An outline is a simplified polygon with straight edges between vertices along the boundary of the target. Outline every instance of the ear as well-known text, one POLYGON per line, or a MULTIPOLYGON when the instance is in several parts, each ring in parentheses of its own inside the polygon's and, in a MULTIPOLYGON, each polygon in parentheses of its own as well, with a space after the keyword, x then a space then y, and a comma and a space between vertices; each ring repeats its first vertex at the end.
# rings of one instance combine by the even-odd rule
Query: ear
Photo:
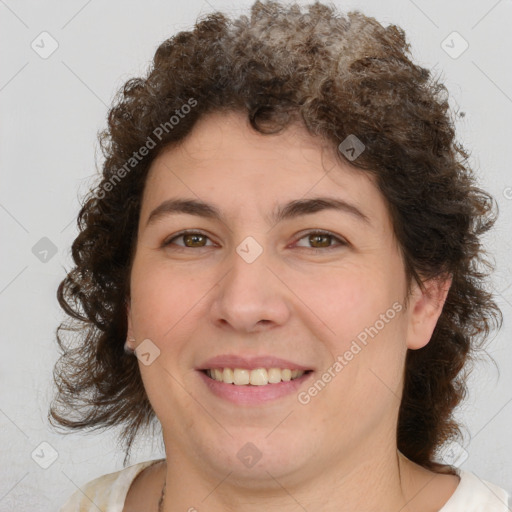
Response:
POLYGON ((415 350, 424 347, 430 340, 442 310, 452 283, 452 276, 444 276, 423 282, 426 291, 422 291, 418 284, 414 282, 409 304, 409 317, 407 341, 407 348, 415 350))
POLYGON ((127 325, 127 338, 125 342, 125 350, 128 348, 134 351, 136 347, 135 344, 136 340, 134 334, 133 336, 133 331, 131 315, 131 305, 129 299, 127 299, 126 302, 127 325))

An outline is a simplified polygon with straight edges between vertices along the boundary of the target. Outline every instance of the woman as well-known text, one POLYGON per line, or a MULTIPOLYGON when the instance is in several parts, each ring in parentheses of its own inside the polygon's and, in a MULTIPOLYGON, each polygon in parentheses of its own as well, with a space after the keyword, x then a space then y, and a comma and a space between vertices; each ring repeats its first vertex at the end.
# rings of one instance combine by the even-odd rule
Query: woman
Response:
POLYGON ((80 233, 72 246, 75 266, 58 288, 59 303, 78 323, 60 328, 78 329, 78 344, 67 347, 54 372, 59 391, 49 413, 52 421, 69 428, 123 426, 127 457, 137 432, 159 420, 167 457, 134 465, 86 484, 60 511, 100 511, 255 510, 468 512, 508 510, 506 491, 454 466, 439 453, 461 433, 451 414, 466 392, 460 373, 502 317, 486 286, 480 237, 495 221, 492 197, 477 188, 463 148, 456 143, 443 85, 410 60, 403 32, 356 12, 343 16, 318 2, 307 9, 255 2, 250 16, 231 21, 218 12, 160 45, 147 78, 127 81, 109 115, 108 130, 101 136, 106 157, 101 183, 88 195, 79 216, 80 233))

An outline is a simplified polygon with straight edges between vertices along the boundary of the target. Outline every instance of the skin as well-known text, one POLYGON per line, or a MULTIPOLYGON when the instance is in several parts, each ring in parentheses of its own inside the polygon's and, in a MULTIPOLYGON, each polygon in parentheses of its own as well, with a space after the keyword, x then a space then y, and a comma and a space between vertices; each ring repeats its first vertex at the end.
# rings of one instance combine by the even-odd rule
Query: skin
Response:
POLYGON ((166 480, 165 512, 201 509, 216 511, 322 511, 438 511, 460 482, 457 476, 439 475, 418 466, 398 452, 395 438, 407 349, 419 349, 429 342, 451 282, 430 281, 424 294, 415 283, 408 304, 305 406, 298 402, 296 393, 260 406, 237 406, 210 394, 195 368, 207 359, 220 354, 275 355, 315 369, 315 381, 346 351, 360 332, 374 323, 397 302, 403 306, 407 290, 404 266, 385 200, 368 174, 339 161, 325 141, 310 135, 302 126, 294 125, 277 135, 263 135, 252 130, 245 116, 237 113, 214 113, 202 118, 180 146, 167 149, 152 163, 143 196, 136 249, 131 274, 131 297, 127 312, 131 349, 149 337, 161 352, 150 366, 138 362, 145 388, 163 430, 167 461, 143 472, 130 489, 124 510, 156 510, 162 486, 166 480), (277 204, 315 196, 337 197, 355 205, 369 218, 369 224, 346 212, 325 210, 272 224, 267 219, 277 204), (150 212, 168 198, 207 200, 223 212, 223 222, 187 214, 168 215, 146 226, 150 212), (263 253, 250 265, 235 250, 250 235, 263 247, 263 253), (256 465, 247 468, 236 455, 250 441, 263 455, 256 465), (206 236, 195 243, 181 236, 165 247, 161 244, 183 229, 197 230, 206 236), (319 228, 333 233, 326 243, 306 236, 319 228))

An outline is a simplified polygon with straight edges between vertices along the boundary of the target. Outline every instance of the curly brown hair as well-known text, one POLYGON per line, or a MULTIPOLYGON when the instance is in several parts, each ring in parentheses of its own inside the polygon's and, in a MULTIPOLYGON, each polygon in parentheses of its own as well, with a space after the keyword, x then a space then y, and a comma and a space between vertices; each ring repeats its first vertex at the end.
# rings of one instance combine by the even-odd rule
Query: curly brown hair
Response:
MULTIPOLYGON (((496 221, 497 206, 491 195, 477 187, 466 150, 455 141, 455 130, 446 87, 426 69, 413 63, 403 30, 395 25, 385 26, 355 10, 342 16, 332 7, 317 2, 304 8, 257 1, 248 16, 231 19, 218 12, 205 16, 189 31, 183 31, 160 44, 146 77, 129 79, 118 93, 108 115, 108 128, 98 135, 105 159, 100 183, 87 194, 77 218, 79 233, 72 246, 73 268, 61 282, 57 294, 60 305, 72 319, 57 328, 57 339, 62 353, 53 370, 57 390, 48 415, 51 425, 75 429, 123 426, 120 437, 126 449, 125 464, 138 431, 154 423, 155 415, 143 386, 136 359, 123 351, 127 333, 126 302, 130 295, 129 281, 143 191, 149 166, 162 149, 182 141, 205 113, 234 111, 246 114, 253 129, 270 136, 292 123, 303 123, 308 131, 336 147, 352 133, 365 145, 365 151, 349 164, 373 175, 389 207, 395 234, 401 248, 408 285, 416 281, 424 291, 424 281, 450 275, 453 281, 430 343, 418 350, 408 350, 404 371, 404 384, 397 429, 397 447, 407 458, 428 469, 453 474, 453 468, 434 461, 439 448, 449 440, 461 437, 461 425, 454 420, 453 410, 467 394, 467 372, 494 326, 500 328, 503 316, 486 284, 492 267, 481 244, 481 237, 496 221), (62 332, 75 333, 74 340, 64 343, 62 332)), ((340 161, 347 162, 345 155, 339 152, 340 161)))

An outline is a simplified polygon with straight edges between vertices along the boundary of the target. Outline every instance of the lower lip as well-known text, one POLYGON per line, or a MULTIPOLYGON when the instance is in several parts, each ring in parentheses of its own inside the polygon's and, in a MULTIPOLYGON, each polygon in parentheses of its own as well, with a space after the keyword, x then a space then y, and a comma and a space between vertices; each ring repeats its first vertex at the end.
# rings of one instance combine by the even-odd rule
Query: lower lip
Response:
POLYGON ((227 384, 213 379, 209 377, 202 371, 198 371, 201 377, 211 392, 217 396, 239 405, 255 405, 264 404, 269 402, 291 394, 296 394, 298 390, 305 382, 311 378, 313 372, 307 373, 296 379, 288 381, 283 381, 279 383, 258 386, 254 385, 243 385, 227 384))

